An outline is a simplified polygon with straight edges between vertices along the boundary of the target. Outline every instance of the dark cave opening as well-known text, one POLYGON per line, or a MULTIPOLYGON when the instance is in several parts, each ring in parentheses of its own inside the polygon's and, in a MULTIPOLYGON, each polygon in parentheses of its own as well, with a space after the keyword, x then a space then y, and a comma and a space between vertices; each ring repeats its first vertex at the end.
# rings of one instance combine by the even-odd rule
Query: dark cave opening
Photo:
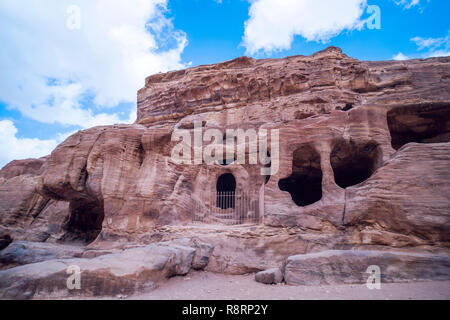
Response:
POLYGON ((0 235, 0 251, 7 247, 8 247, 9 244, 13 242, 13 240, 9 234, 2 234, 4 235, 0 235))
MULTIPOLYGON (((270 170, 272 166, 271 159, 271 155, 269 151, 267 151, 267 157, 271 160, 265 165, 263 166, 266 168, 270 168, 270 170)), ((271 175, 270 173, 269 175, 265 175, 264 183, 266 184, 270 181, 271 175)))
POLYGON ((342 110, 344 111, 348 111, 352 109, 353 109, 353 105, 349 103, 348 102, 342 110))
POLYGON ((450 106, 445 104, 435 104, 433 105, 407 106, 395 107, 387 113, 388 126, 390 131, 392 147, 397 150, 406 144, 411 142, 422 143, 429 143, 450 142, 450 106))
POLYGON ((373 142, 358 145, 352 142, 343 141, 336 144, 333 149, 330 156, 331 163, 334 173, 335 183, 342 188, 346 188, 360 183, 368 179, 378 167, 382 159, 381 150, 377 144, 373 142))
POLYGON ((297 206, 307 206, 319 201, 322 197, 322 173, 320 163, 320 155, 311 145, 305 145, 296 150, 293 155, 293 160, 292 173, 289 177, 279 180, 278 185, 281 191, 289 192, 294 202, 297 206))
POLYGON ((230 173, 225 173, 220 176, 217 181, 216 188, 216 206, 222 209, 235 208, 235 199, 236 181, 234 176, 230 173))
POLYGON ((61 241, 68 242, 66 241, 75 242, 81 242, 85 244, 89 244, 97 238, 101 231, 104 217, 104 206, 96 201, 89 201, 82 199, 84 200, 72 201, 70 204, 70 215, 64 227, 66 232, 61 241))

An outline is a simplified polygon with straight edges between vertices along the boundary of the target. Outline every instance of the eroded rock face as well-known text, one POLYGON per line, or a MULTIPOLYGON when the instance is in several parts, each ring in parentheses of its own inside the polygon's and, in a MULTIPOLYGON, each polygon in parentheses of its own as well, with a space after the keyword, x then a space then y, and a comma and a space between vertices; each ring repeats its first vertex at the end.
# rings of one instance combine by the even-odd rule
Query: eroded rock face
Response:
MULTIPOLYGON (((364 62, 347 57, 337 48, 332 47, 313 55, 274 59, 256 60, 245 57, 222 63, 150 76, 138 94, 138 118, 135 124, 97 127, 78 132, 62 143, 47 158, 12 162, 0 171, 0 237, 6 245, 12 240, 22 240, 89 244, 98 251, 86 251, 84 255, 94 258, 109 252, 112 243, 150 243, 162 241, 161 227, 191 225, 195 214, 218 208, 226 214, 233 204, 221 205, 216 198, 220 177, 233 174, 235 193, 250 195, 243 215, 258 217, 259 224, 268 228, 273 237, 258 229, 251 235, 217 231, 201 236, 193 266, 218 272, 241 273, 258 271, 279 266, 288 256, 332 249, 387 250, 392 248, 445 253, 449 251, 450 209, 450 57, 423 60, 364 62), (210 129, 217 129, 224 133, 223 141, 205 141, 204 145, 221 145, 228 139, 225 129, 254 129, 279 130, 279 169, 271 175, 261 175, 261 169, 274 165, 238 163, 236 154, 216 164, 180 164, 173 160, 172 151, 179 142, 171 139, 174 129, 184 129, 194 136, 194 121, 201 124, 201 134, 210 129)), ((186 241, 186 233, 173 234, 172 240, 186 241)), ((248 158, 252 150, 247 144, 244 149, 248 158)), ((276 155, 269 142, 268 155, 276 155)))
MULTIPOLYGON (((385 162, 383 167, 379 168, 373 176, 363 184, 346 189, 346 206, 343 224, 355 226, 372 225, 378 229, 408 235, 422 242, 437 245, 448 246, 450 239, 449 225, 450 199, 450 187, 448 181, 450 181, 450 172, 449 168, 450 156, 449 143, 420 144, 411 143, 404 146, 385 162)), ((389 245, 389 238, 378 237, 375 232, 372 237, 369 233, 361 235, 363 242, 389 245)))
MULTIPOLYGON (((252 201, 256 202, 263 189, 264 223, 271 226, 300 227, 313 230, 343 227, 354 214, 365 216, 371 208, 358 205, 365 201, 352 195, 367 190, 364 196, 368 199, 383 189, 391 190, 389 177, 371 191, 367 186, 376 174, 386 171, 391 157, 400 157, 405 148, 395 152, 399 145, 411 142, 438 143, 442 154, 448 153, 448 120, 445 115, 450 106, 449 79, 449 59, 445 58, 399 62, 361 62, 343 55, 336 47, 324 51, 308 57, 299 56, 276 60, 255 60, 244 58, 216 65, 198 67, 148 78, 138 97, 138 119, 136 124, 92 128, 75 134, 59 146, 44 164, 37 189, 41 195, 71 203, 66 239, 84 238, 89 243, 100 234, 99 240, 120 237, 132 240, 136 234, 148 234, 155 226, 191 223, 194 209, 206 205, 204 195, 214 194, 217 180, 225 173, 233 174, 236 179, 236 190, 258 194, 252 201), (196 165, 176 164, 171 158, 171 151, 179 141, 170 141, 174 128, 183 128, 193 133, 193 120, 203 123, 203 129, 252 128, 278 129, 280 133, 279 171, 271 176, 260 176, 260 165, 236 164, 196 165), (408 134, 421 131, 420 137, 408 134)), ((429 169, 421 178, 421 188, 430 190, 440 180, 440 191, 434 196, 448 198, 448 174, 429 169)), ((449 228, 448 201, 436 199, 437 211, 443 213, 437 231, 444 239, 443 230, 449 228)), ((429 156, 426 144, 401 166, 408 168, 429 156)), ((414 210, 425 217, 431 213, 419 204, 414 210)), ((390 209, 390 199, 383 196, 380 205, 390 209)), ((407 235, 415 225, 405 225, 401 232, 407 235)), ((398 232, 398 227, 382 225, 382 229, 398 232)), ((408 185, 397 184, 398 188, 409 189, 408 185)), ((449 160, 445 159, 439 160, 443 167, 449 160)))
POLYGON ((62 231, 68 214, 68 203, 40 195, 36 190, 42 171, 42 167, 47 158, 12 161, 0 171, 0 238, 5 239, 5 244, 7 243, 6 239, 14 240, 43 241, 56 241, 59 235, 62 231))
POLYGON ((344 55, 339 48, 332 47, 310 56, 294 56, 283 59, 271 59, 257 60, 245 57, 217 64, 197 67, 184 70, 154 75, 147 78, 145 87, 138 92, 138 123, 177 123, 183 119, 182 123, 188 123, 193 118, 202 118, 207 121, 213 121, 222 126, 245 122, 261 122, 288 121, 296 119, 303 119, 310 116, 367 104, 393 105, 438 100, 449 100, 450 96, 448 89, 448 68, 449 58, 423 60, 401 61, 362 62, 344 55))

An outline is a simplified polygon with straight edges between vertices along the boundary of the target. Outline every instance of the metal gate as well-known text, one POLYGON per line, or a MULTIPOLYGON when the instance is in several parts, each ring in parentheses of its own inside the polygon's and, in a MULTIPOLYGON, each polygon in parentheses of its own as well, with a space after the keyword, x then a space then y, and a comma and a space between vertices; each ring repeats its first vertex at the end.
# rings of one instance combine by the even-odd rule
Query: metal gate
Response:
POLYGON ((262 222, 262 210, 260 193, 236 191, 226 191, 224 192, 211 192, 207 194, 202 194, 200 198, 194 199, 193 212, 193 222, 196 223, 221 224, 231 225, 246 224, 258 224, 262 222))

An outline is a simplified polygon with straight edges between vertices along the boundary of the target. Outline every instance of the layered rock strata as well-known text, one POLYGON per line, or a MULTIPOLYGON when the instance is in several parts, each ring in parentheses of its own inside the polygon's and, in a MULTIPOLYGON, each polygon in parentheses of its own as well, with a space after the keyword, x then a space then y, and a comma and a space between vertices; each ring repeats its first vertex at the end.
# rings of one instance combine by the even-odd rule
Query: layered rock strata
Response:
MULTIPOLYGON (((192 241, 194 235, 213 248, 208 266, 199 260, 193 264, 218 272, 240 273, 257 271, 280 266, 289 256, 333 249, 348 250, 396 251, 448 255, 450 232, 450 57, 421 60, 365 62, 348 57, 337 48, 331 47, 314 55, 258 60, 245 57, 221 63, 150 76, 137 94, 138 117, 135 124, 97 127, 77 132, 61 144, 47 158, 13 161, 0 171, 0 250, 14 241, 26 241, 89 246, 85 254, 91 258, 112 252, 121 246, 149 244, 167 240, 192 241), (184 130, 194 138, 197 129, 194 124, 200 124, 201 135, 213 128, 223 133, 221 141, 205 141, 203 147, 222 146, 228 142, 227 129, 279 131, 279 144, 276 151, 270 137, 268 155, 273 158, 270 164, 250 164, 237 162, 239 148, 245 150, 247 160, 254 152, 250 145, 236 139, 231 156, 213 164, 177 163, 171 153, 180 142, 171 138, 176 130, 184 130), (198 212, 220 211, 223 217, 234 210, 239 200, 224 208, 216 198, 222 175, 232 175, 234 179, 233 193, 249 196, 241 217, 253 215, 258 225, 248 232, 242 229, 219 227, 186 231, 198 212), (272 175, 261 175, 261 169, 271 167, 272 175), (278 156, 277 167, 273 161, 278 156)), ((19 257, 7 260, 19 264, 24 260, 19 257)))

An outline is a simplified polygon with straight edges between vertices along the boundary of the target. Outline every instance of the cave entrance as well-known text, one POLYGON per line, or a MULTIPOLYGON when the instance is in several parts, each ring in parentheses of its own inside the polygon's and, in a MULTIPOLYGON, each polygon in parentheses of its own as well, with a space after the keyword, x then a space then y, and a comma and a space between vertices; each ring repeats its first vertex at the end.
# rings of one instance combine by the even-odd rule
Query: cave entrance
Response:
POLYGON ((311 145, 306 145, 297 149, 293 154, 293 160, 292 173, 289 177, 279 180, 278 185, 281 191, 289 192, 294 202, 297 206, 308 206, 322 199, 322 173, 320 163, 320 155, 311 145))
POLYGON ((395 107, 387 113, 388 126, 390 131, 392 147, 397 150, 404 145, 411 142, 422 143, 429 143, 450 142, 450 106, 446 104, 432 104, 434 105, 407 106, 395 107))
POLYGON ((370 142, 362 144, 356 144, 352 142, 341 141, 334 146, 330 156, 331 165, 333 169, 336 184, 342 188, 346 188, 363 182, 369 178, 379 166, 382 160, 382 152, 378 145, 374 142, 370 142))
POLYGON ((96 201, 90 201, 82 199, 84 200, 71 201, 70 206, 70 214, 67 221, 64 226, 65 232, 64 236, 59 240, 63 242, 79 242, 84 244, 88 244, 92 242, 97 238, 101 231, 104 217, 104 209, 103 204, 96 201))
POLYGON ((240 187, 238 190, 235 176, 231 173, 224 173, 217 178, 216 186, 216 190, 204 190, 195 197, 192 207, 192 221, 195 223, 203 223, 225 225, 258 224, 262 222, 264 207, 264 199, 263 186, 260 186, 254 190, 240 187))
POLYGON ((216 188, 216 206, 222 209, 235 208, 235 201, 236 181, 234 176, 230 173, 225 173, 220 176, 217 181, 216 188))

